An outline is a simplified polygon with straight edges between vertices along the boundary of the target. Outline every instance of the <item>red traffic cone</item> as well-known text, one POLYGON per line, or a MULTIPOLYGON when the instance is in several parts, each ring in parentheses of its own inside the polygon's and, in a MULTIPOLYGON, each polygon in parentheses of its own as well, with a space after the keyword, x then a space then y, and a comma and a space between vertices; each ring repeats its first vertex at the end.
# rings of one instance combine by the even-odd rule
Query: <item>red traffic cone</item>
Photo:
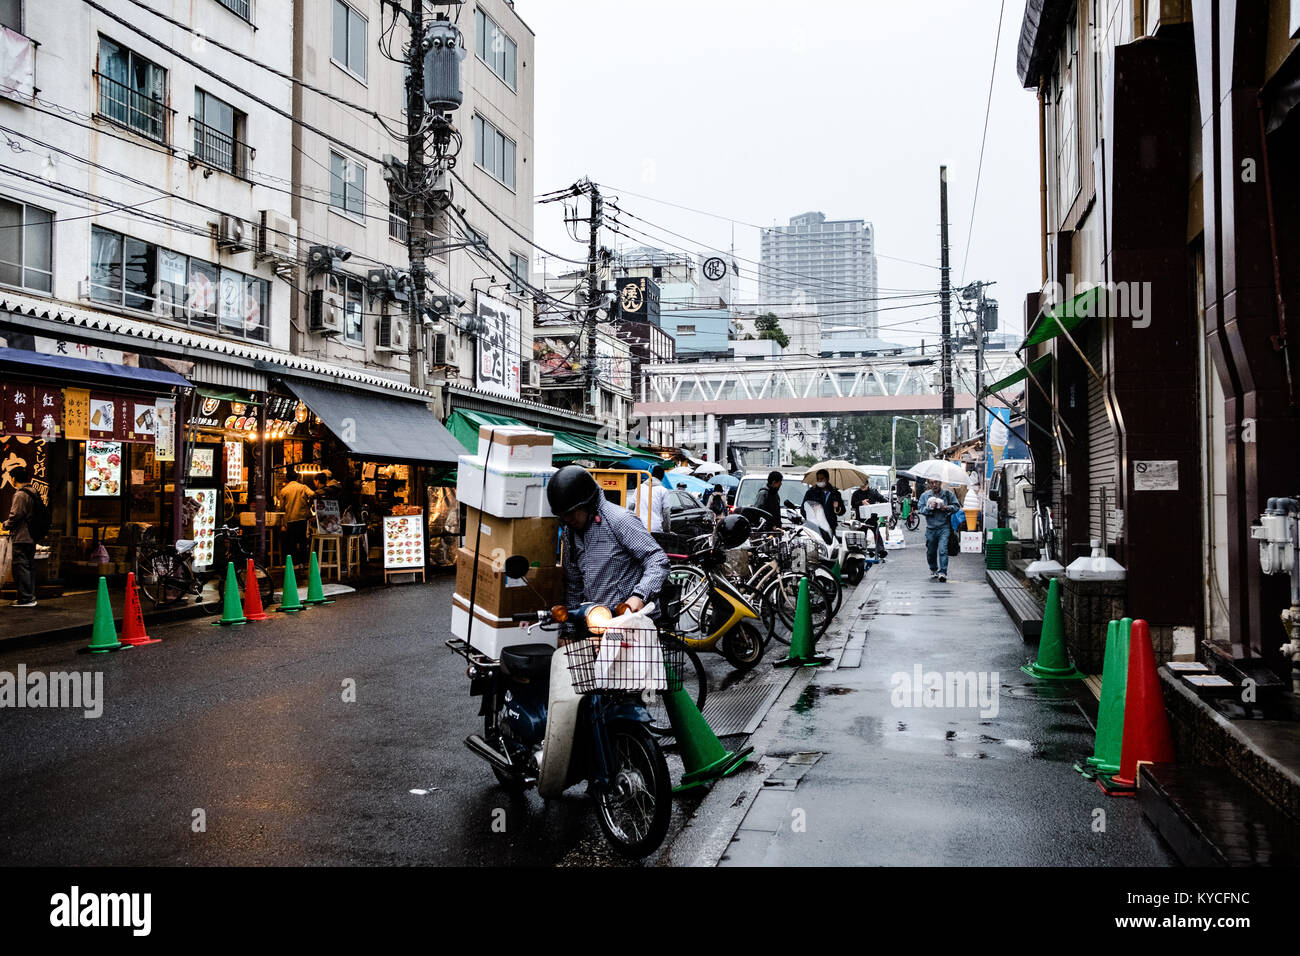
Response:
POLYGON ((269 619, 270 615, 264 611, 260 595, 260 590, 256 576, 253 558, 249 558, 247 564, 244 605, 245 611, 245 618, 249 621, 257 621, 269 619))
POLYGON ((1171 763, 1175 760, 1170 729, 1162 695, 1148 623, 1139 619, 1132 622, 1120 771, 1109 780, 1109 787, 1102 787, 1108 793, 1136 790, 1139 763, 1171 763))
POLYGON ((123 622, 123 631, 120 641, 123 645, 139 646, 162 642, 158 639, 151 639, 146 632, 138 590, 133 572, 128 571, 123 622))

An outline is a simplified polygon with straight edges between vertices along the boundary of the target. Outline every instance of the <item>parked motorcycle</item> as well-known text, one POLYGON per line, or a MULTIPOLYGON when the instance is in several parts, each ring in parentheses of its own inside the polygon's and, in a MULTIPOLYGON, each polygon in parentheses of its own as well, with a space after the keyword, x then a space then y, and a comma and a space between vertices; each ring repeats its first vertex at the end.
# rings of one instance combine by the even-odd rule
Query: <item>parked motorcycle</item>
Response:
MULTIPOLYGON (((542 631, 556 631, 564 624, 571 632, 564 646, 539 642, 505 647, 498 661, 478 652, 462 639, 447 640, 446 646, 467 660, 471 696, 481 696, 485 732, 465 738, 470 750, 489 763, 499 783, 516 792, 535 786, 543 797, 554 797, 580 782, 588 781, 602 831, 616 853, 635 859, 652 853, 664 840, 671 813, 671 783, 665 758, 651 730, 645 695, 679 688, 683 662, 677 659, 674 641, 660 641, 658 627, 650 620, 653 604, 636 614, 619 614, 602 605, 586 605, 513 615, 515 620, 542 631)), ((507 577, 523 580, 530 562, 514 555, 504 563, 507 577)))

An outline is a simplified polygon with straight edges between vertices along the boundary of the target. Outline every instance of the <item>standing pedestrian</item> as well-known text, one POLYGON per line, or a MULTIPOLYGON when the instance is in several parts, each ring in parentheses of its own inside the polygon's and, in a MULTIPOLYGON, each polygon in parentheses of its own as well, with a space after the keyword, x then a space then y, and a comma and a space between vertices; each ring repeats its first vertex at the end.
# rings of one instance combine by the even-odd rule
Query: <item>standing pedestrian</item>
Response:
POLYGON ((655 465, 651 471, 652 480, 639 485, 633 503, 630 507, 643 521, 648 523, 648 530, 653 534, 670 531, 671 519, 671 498, 669 490, 664 483, 665 471, 662 465, 655 465))
POLYGON ((37 493, 30 485, 30 474, 26 466, 18 466, 11 470, 10 477, 16 489, 11 505, 10 516, 4 521, 4 527, 12 535, 13 561, 13 572, 17 593, 17 599, 12 606, 22 608, 37 607, 34 572, 36 541, 29 526, 40 500, 37 493))
POLYGON ((951 532, 950 517, 959 507, 957 499, 953 492, 943 488, 939 480, 929 480, 927 490, 922 494, 918 505, 926 519, 926 555, 932 578, 946 583, 949 556, 948 545, 951 532))
POLYGON ((305 485, 295 479, 291 479, 282 487, 280 495, 284 514, 285 532, 285 553, 291 555, 296 563, 301 566, 306 559, 308 521, 311 515, 310 502, 315 493, 305 485))
POLYGON ((837 526, 838 516, 844 513, 844 503, 839 491, 831 486, 829 480, 829 472, 825 469, 821 469, 815 474, 816 482, 806 493, 803 502, 805 506, 810 502, 820 507, 823 513, 826 524, 830 531, 833 539, 837 526))
POLYGON ((708 508, 714 514, 715 523, 722 520, 728 513, 728 508, 725 490, 720 483, 715 483, 713 490, 709 497, 708 508))
POLYGON ((782 506, 780 498, 780 490, 783 479, 782 472, 773 470, 768 476, 765 487, 760 493, 755 507, 766 514, 769 518, 767 529, 779 529, 782 525, 782 506))
POLYGON ((879 515, 874 513, 863 519, 859 510, 862 505, 879 504, 888 502, 883 493, 876 489, 867 481, 861 487, 854 491, 851 497, 851 509, 854 516, 862 519, 873 533, 874 537, 876 557, 883 562, 886 556, 886 548, 879 525, 879 515))

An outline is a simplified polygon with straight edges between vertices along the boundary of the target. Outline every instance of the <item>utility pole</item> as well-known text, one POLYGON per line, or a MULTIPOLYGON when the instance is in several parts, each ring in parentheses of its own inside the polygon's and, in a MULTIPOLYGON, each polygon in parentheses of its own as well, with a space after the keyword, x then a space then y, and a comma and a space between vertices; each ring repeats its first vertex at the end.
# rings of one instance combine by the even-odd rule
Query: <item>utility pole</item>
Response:
POLYGON ((426 180, 425 159, 425 120, 423 0, 411 0, 408 18, 411 31, 410 49, 406 84, 408 137, 406 210, 408 223, 408 265, 412 286, 408 303, 408 325, 410 385, 423 390, 425 383, 423 308, 426 272, 426 235, 424 185, 426 180))
POLYGON ((950 304, 950 276, 946 166, 940 166, 941 247, 941 327, 942 351, 941 364, 942 386, 942 422, 947 425, 950 439, 954 409, 954 397, 952 367, 952 346, 950 304))
POLYGON ((586 378, 588 385, 588 414, 596 419, 600 417, 599 387, 597 361, 597 324, 596 317, 601 295, 598 286, 598 236, 603 218, 603 200, 597 186, 589 181, 586 185, 590 203, 588 277, 588 304, 585 323, 586 327, 586 378))

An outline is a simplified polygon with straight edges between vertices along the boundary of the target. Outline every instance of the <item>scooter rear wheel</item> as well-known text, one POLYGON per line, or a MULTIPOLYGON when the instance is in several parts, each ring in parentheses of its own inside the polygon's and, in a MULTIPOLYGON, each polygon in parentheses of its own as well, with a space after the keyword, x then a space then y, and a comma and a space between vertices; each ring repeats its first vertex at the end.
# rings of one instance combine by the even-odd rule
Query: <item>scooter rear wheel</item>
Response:
POLYGON ((661 749, 644 725, 623 720, 613 723, 608 729, 611 758, 611 781, 596 797, 600 826, 613 849, 622 856, 635 859, 645 857, 660 846, 666 834, 672 811, 671 784, 667 764, 661 749))
POLYGON ((742 672, 750 670, 762 660, 766 644, 763 633, 749 620, 741 620, 719 641, 719 649, 722 655, 733 668, 742 672))

